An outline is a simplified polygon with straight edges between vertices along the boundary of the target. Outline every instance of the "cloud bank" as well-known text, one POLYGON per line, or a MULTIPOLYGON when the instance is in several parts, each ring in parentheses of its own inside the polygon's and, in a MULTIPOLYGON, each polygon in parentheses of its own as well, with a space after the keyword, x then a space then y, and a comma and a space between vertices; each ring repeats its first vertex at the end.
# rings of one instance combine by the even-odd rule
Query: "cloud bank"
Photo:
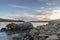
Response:
POLYGON ((48 20, 50 18, 48 17, 50 14, 51 13, 47 14, 48 13, 44 14, 36 13, 32 14, 24 13, 17 13, 13 14, 9 14, 4 16, 0 16, 0 18, 8 19, 21 20, 29 21, 36 20, 48 20))

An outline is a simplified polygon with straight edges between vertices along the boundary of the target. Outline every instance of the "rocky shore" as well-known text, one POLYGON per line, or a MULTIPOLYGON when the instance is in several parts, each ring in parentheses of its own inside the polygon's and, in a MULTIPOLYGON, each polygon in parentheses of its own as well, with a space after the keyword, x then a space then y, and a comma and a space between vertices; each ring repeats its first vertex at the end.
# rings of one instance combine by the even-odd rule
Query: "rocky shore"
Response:
POLYGON ((13 33, 12 40, 60 40, 60 22, 54 21, 52 21, 50 22, 46 25, 41 26, 37 26, 35 29, 33 26, 30 22, 26 22, 22 24, 16 24, 12 23, 6 26, 7 32, 6 30, 7 34, 12 35, 13 33))

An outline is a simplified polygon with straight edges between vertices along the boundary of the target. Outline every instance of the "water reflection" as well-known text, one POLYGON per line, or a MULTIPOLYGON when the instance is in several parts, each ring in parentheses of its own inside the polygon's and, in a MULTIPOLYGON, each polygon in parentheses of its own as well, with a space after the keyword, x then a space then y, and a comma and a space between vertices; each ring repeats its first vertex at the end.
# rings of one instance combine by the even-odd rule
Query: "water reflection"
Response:
POLYGON ((45 25, 49 23, 47 22, 35 22, 37 23, 32 22, 33 26, 35 27, 45 25))
POLYGON ((7 36, 5 32, 0 32, 0 40, 7 40, 7 36))
POLYGON ((13 40, 14 35, 15 36, 18 36, 18 34, 9 35, 5 32, 0 32, 0 40, 13 40))

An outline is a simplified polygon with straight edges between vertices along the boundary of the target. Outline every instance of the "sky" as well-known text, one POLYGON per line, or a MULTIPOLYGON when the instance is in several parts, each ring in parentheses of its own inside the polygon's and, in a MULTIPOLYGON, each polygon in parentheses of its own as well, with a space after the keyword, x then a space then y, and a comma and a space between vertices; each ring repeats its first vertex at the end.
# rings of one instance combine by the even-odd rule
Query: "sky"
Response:
POLYGON ((55 17, 56 15, 60 15, 60 0, 0 0, 0 18, 9 19, 16 19, 29 21, 34 20, 48 20, 60 18, 60 16, 55 17))

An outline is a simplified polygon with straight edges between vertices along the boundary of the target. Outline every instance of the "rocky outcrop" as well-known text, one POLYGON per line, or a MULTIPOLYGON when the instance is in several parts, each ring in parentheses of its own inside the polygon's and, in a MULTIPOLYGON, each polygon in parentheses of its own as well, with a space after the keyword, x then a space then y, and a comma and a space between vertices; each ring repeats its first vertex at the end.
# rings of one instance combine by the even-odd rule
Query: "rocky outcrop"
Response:
POLYGON ((33 25, 29 22, 24 22, 21 24, 17 24, 13 23, 6 25, 7 30, 14 31, 22 31, 29 30, 33 28, 33 25))
POLYGON ((1 31, 2 32, 6 32, 6 28, 2 28, 1 31))

